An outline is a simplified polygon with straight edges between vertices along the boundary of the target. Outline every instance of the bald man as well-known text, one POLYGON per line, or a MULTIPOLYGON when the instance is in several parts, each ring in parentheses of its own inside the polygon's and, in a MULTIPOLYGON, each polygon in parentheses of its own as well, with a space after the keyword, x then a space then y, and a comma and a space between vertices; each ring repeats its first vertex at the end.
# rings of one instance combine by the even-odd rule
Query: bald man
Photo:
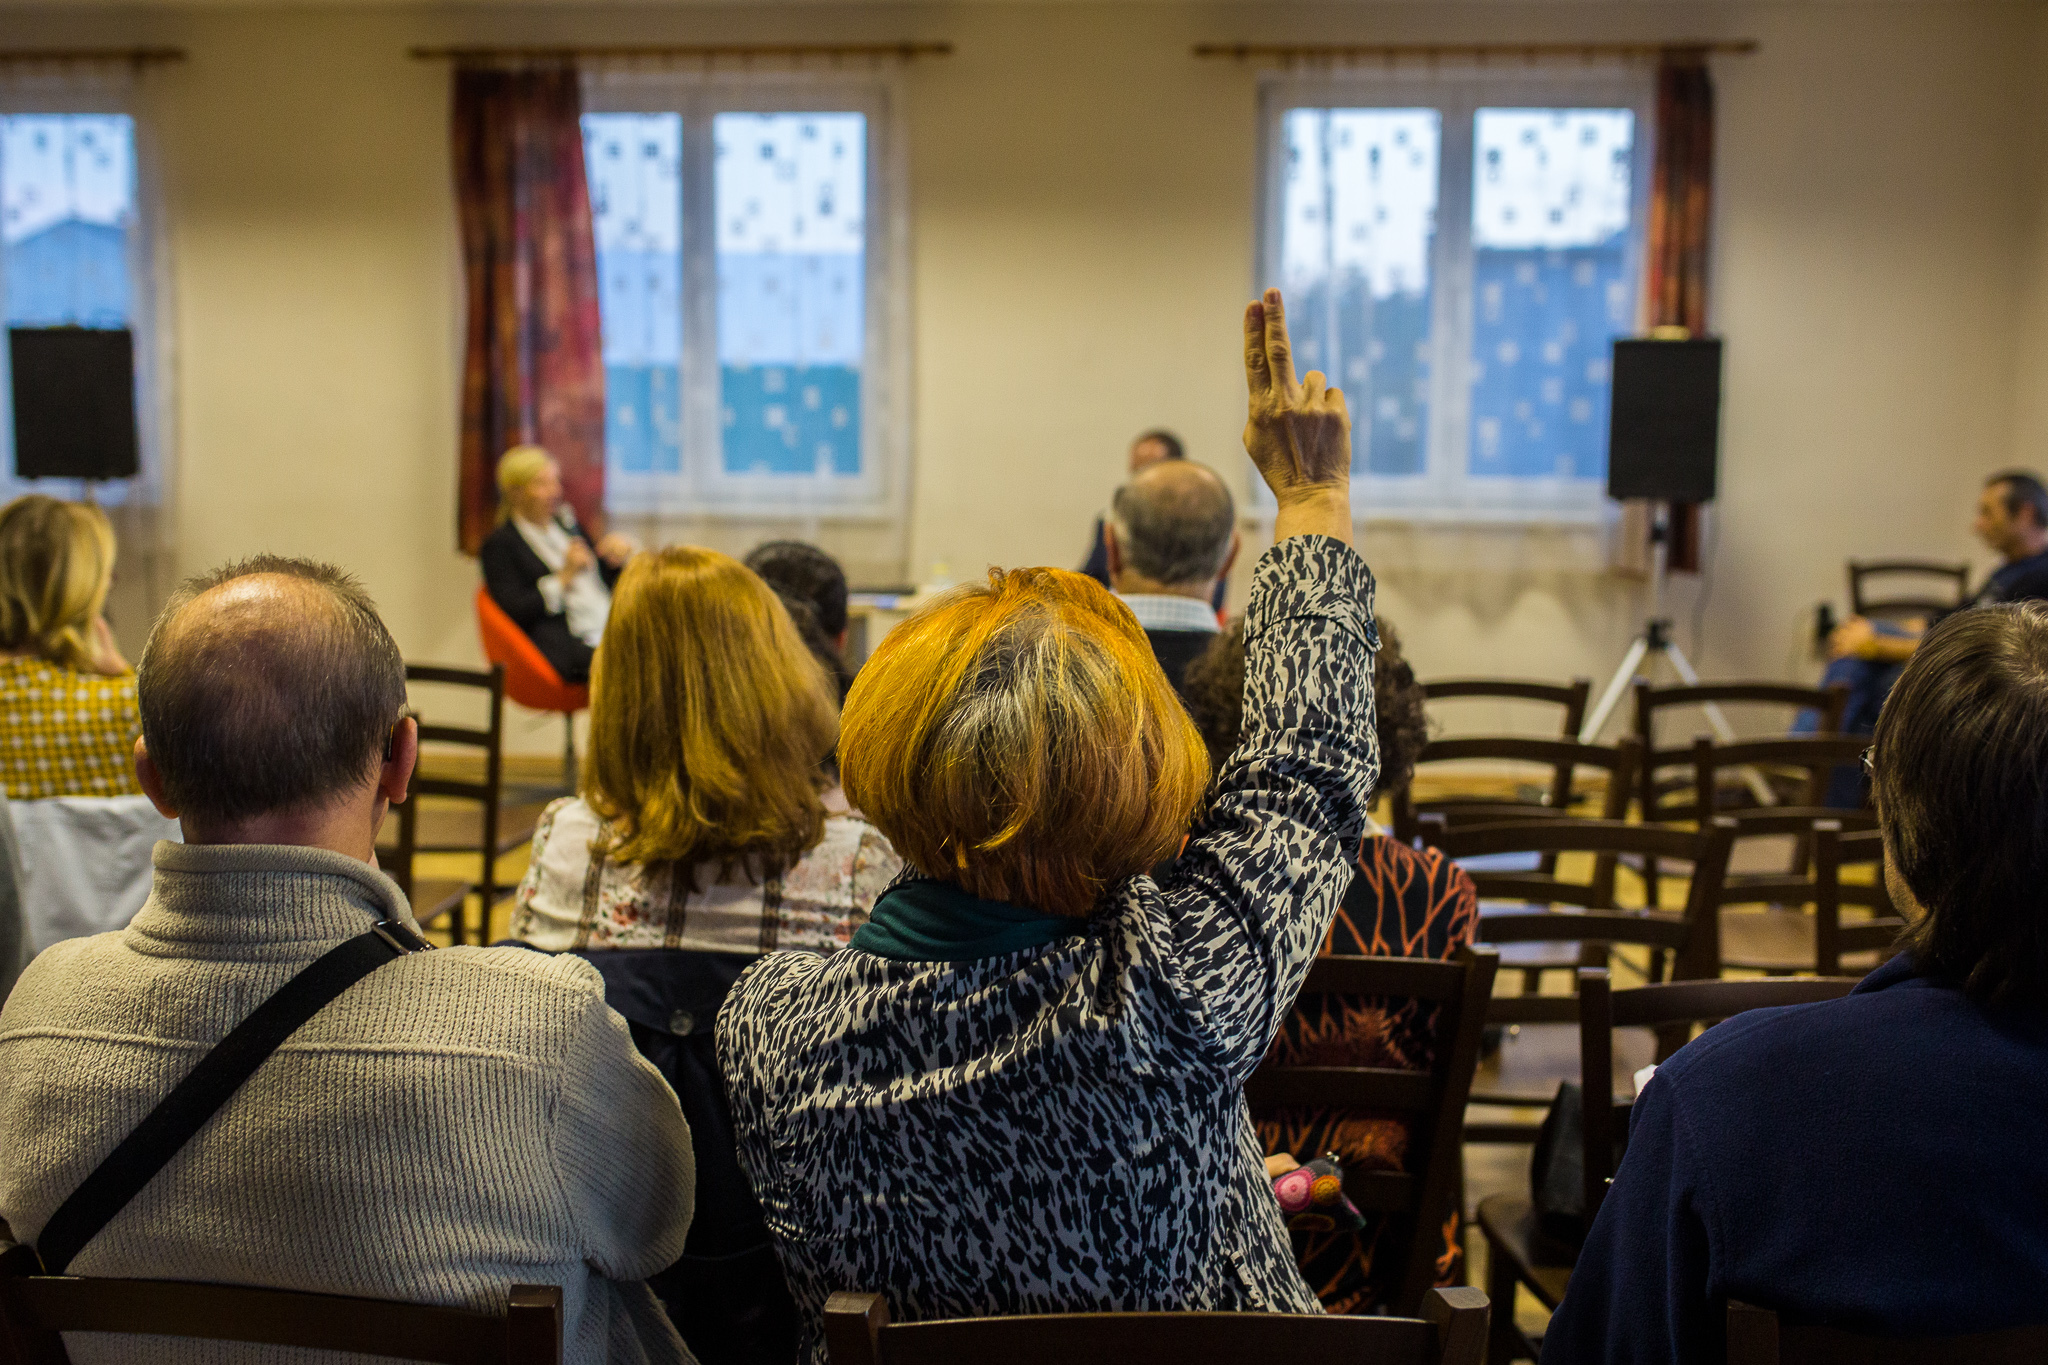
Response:
MULTIPOLYGON (((687 1354, 643 1279, 680 1255, 693 1209, 693 1149, 674 1093, 637 1051, 588 962, 512 948, 427 950, 403 893, 375 866, 374 838, 391 805, 405 799, 419 745, 398 650, 361 587, 335 568, 262 556, 183 586, 155 624, 137 672, 142 728, 135 761, 143 790, 185 838, 155 846, 153 893, 126 930, 55 944, 29 965, 0 1012, 0 1218, 56 1272, 253 1284, 501 1311, 515 1282, 561 1285, 565 1360, 680 1363, 687 1354), (79 1217, 69 1198, 227 1034, 310 966, 347 960, 368 966, 288 1034, 188 1140, 147 1142, 168 1163, 102 1218, 79 1217)), ((108 1338, 94 1360, 198 1360, 150 1338, 108 1338)))
POLYGON ((1103 536, 1111 587, 1135 614, 1176 693, 1181 690, 1187 665, 1211 644, 1220 627, 1214 602, 1240 548, 1232 496, 1221 478, 1204 466, 1181 460, 1151 463, 1117 491, 1103 536))
MULTIPOLYGON (((1128 452, 1128 474, 1134 478, 1157 464, 1184 461, 1184 445, 1175 434, 1164 429, 1153 429, 1142 433, 1133 440, 1128 452)), ((1089 555, 1079 571, 1108 587, 1113 587, 1109 571, 1106 530, 1110 519, 1106 516, 1098 516, 1091 531, 1089 555)), ((1211 604, 1220 613, 1224 603, 1225 583, 1219 578, 1211 604)))

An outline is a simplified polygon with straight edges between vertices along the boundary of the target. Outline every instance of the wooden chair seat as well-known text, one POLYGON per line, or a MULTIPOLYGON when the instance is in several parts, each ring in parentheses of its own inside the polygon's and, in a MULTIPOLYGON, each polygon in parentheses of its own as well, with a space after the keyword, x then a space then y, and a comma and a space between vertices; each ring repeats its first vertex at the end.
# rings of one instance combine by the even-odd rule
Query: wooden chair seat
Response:
MULTIPOLYGON (((459 806, 422 806, 417 815, 416 853, 478 852, 483 840, 482 809, 471 805, 459 806)), ((530 844, 535 829, 548 802, 542 801, 505 802, 500 806, 495 845, 499 857, 530 844)), ((389 822, 378 847, 396 849, 399 840, 394 822, 389 822)))
MULTIPOLYGON (((1475 1075, 1470 1098, 1491 1105, 1548 1108, 1561 1082, 1580 1079, 1579 1031, 1575 1025, 1523 1025, 1504 1038, 1498 1053, 1482 1062, 1475 1075)), ((1632 1094, 1634 1072, 1655 1061, 1655 1040, 1648 1032, 1632 1031, 1617 1036, 1612 1069, 1616 1091, 1623 1094, 1632 1094)), ((1535 1125, 1528 1125, 1529 1140, 1533 1140, 1535 1125)))
MULTIPOLYGON (((1725 908, 1720 911, 1721 957, 1724 966, 1773 973, 1813 972, 1817 955, 1817 927, 1813 915, 1801 909, 1774 907, 1725 908)), ((1881 957, 1874 950, 1842 955, 1839 968, 1854 972, 1874 969, 1881 957)))
MULTIPOLYGON (((415 878, 411 890, 411 900, 415 919, 421 926, 427 926, 451 914, 459 916, 466 899, 476 888, 472 882, 453 879, 433 879, 415 878)), ((488 921, 488 906, 484 918, 488 921)), ((487 926, 482 932, 487 935, 487 926)))
POLYGON ((1554 1311, 1565 1294, 1571 1272, 1571 1249, 1558 1247, 1538 1231, 1533 1203, 1529 1199, 1503 1194, 1486 1197, 1479 1204, 1476 1217, 1489 1243, 1489 1254, 1500 1258, 1500 1265, 1489 1263, 1489 1284, 1501 1286, 1500 1297, 1488 1299, 1502 1306, 1498 1311, 1511 1312, 1515 1283, 1525 1285, 1545 1308, 1554 1311))
POLYGON ((1475 1288, 1428 1290, 1419 1318, 1247 1312, 1072 1313, 891 1323, 883 1295, 835 1291, 824 1305, 824 1333, 830 1365, 1083 1365, 1186 1365, 1190 1362, 1282 1361, 1306 1365, 1481 1365, 1489 1315, 1486 1296, 1475 1288))

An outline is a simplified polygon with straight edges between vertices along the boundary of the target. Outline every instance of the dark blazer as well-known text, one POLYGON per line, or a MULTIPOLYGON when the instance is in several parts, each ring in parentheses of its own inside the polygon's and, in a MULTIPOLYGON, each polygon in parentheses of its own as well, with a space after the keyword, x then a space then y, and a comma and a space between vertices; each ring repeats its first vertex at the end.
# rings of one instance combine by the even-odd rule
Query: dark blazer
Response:
POLYGON ((2041 1134, 2048 1129, 2048 1015, 2032 1009, 1991 1017, 1954 988, 1920 975, 1904 954, 1876 970, 1851 995, 1832 1002, 1748 1012, 1708 1030, 1659 1068, 1634 1105, 1626 1154, 1541 1345, 1546 1364, 1718 1365, 1724 1356, 1725 1299, 1737 1297, 1798 1321, 1887 1336, 1947 1336, 2048 1320, 2048 1183, 2042 1177, 2041 1134))
POLYGON ((1189 664, 1207 650, 1218 637, 1217 632, 1188 630, 1146 629, 1146 636, 1164 673, 1177 694, 1183 694, 1185 673, 1189 664))
MULTIPOLYGON (((480 547, 479 560, 488 592, 496 604, 523 630, 555 668, 565 684, 587 683, 594 650, 570 632, 565 612, 550 612, 537 584, 551 572, 508 519, 493 530, 480 547)), ((596 558, 595 545, 566 505, 558 515, 565 528, 589 547, 607 589, 615 585, 620 571, 596 558)))

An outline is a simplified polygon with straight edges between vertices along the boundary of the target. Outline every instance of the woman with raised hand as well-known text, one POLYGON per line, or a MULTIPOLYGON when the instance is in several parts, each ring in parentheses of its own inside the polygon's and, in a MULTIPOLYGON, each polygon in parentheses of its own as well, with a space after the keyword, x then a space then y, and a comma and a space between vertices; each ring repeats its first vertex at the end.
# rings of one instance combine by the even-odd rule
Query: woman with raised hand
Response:
POLYGON ((1244 444, 1277 498, 1276 545, 1258 563, 1250 600, 1244 734, 1171 877, 1159 883, 1145 872, 1175 852, 1208 783, 1208 757, 1129 610, 1093 581, 1058 569, 1011 570, 947 593, 889 634, 859 674, 845 707, 840 754, 846 792, 907 859, 905 878, 880 898, 849 950, 825 959, 778 954, 743 973, 718 1020, 718 1043, 740 1149, 802 1313, 806 1357, 822 1362, 821 1307, 834 1289, 881 1291, 896 1319, 1085 1310, 1317 1310, 1296 1266, 1241 1093, 1302 982, 1346 886, 1374 779, 1372 575, 1351 546, 1349 421, 1342 396, 1314 372, 1296 382, 1278 290, 1246 310, 1244 342, 1250 401, 1244 444))
POLYGON ((825 762, 837 737, 837 688, 803 642, 778 596, 755 573, 715 550, 678 546, 634 556, 621 575, 593 680, 591 736, 582 794, 550 804, 536 829, 530 866, 516 894, 511 933, 533 948, 581 953, 605 976, 607 1001, 628 1020, 636 1045, 674 1087, 691 1129, 697 1172, 696 1211, 682 1261, 650 1280, 701 1365, 764 1365, 793 1358, 797 1324, 760 1211, 736 1162, 713 1045, 712 1022, 740 969, 775 949, 827 954, 843 948, 902 864, 888 842, 859 816, 827 814, 825 762))

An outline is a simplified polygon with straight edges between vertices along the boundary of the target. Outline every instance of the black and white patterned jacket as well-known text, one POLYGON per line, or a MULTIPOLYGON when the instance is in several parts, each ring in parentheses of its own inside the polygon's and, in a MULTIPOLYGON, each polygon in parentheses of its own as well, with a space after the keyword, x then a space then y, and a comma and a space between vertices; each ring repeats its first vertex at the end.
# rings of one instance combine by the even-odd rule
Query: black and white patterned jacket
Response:
POLYGON ((717 1041, 744 1167, 755 1186, 805 1321, 804 1357, 822 1362, 821 1305, 835 1289, 882 1291, 896 1320, 1053 1311, 1178 1309, 1320 1311, 1294 1263, 1241 1092, 1299 989, 1348 882, 1379 760, 1374 739, 1372 575, 1354 550, 1325 536, 1285 539, 1257 565, 1248 613, 1244 741, 1221 774, 1211 807, 1165 884, 1141 875, 1117 887, 1074 935, 1046 947, 964 964, 901 962, 851 948, 826 958, 797 953, 767 956, 739 977, 717 1022, 717 1041))

